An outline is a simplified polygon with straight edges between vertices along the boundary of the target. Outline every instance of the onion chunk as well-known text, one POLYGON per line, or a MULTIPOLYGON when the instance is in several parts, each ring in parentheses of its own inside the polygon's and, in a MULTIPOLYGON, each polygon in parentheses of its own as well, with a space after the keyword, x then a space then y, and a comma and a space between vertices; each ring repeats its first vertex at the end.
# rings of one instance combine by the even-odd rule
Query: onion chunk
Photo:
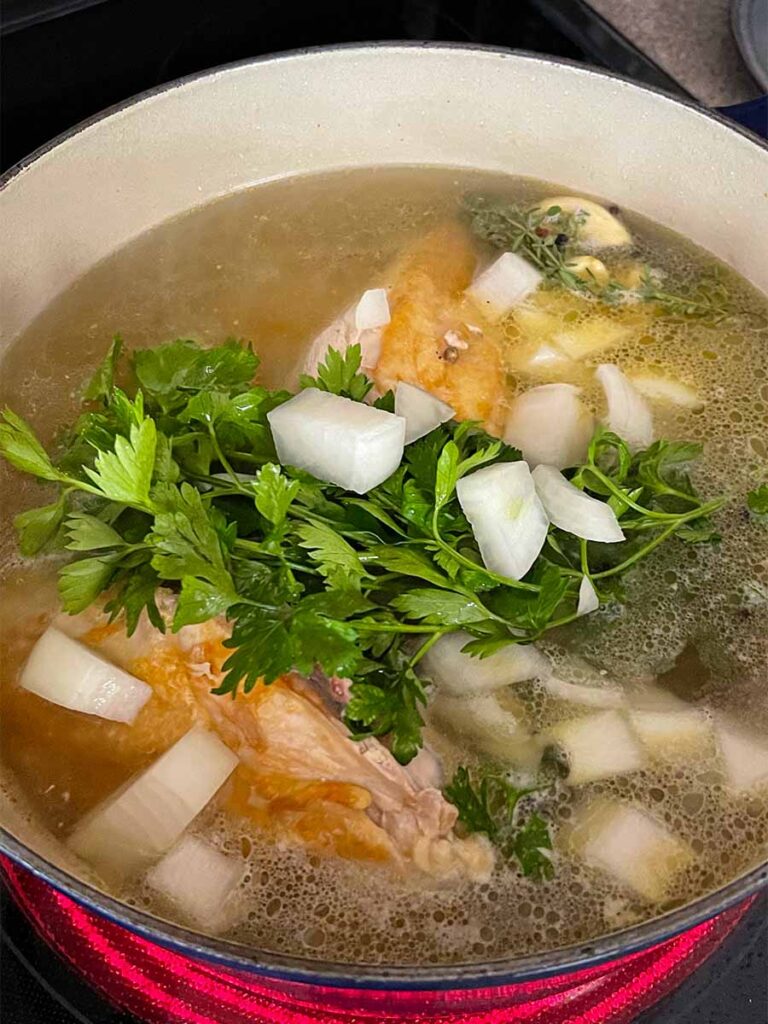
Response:
POLYGON ((645 759, 641 748, 622 714, 614 710, 608 710, 560 722, 550 730, 550 736, 557 746, 563 750, 567 758, 569 767, 568 782, 575 785, 611 778, 637 771, 643 767, 645 759))
POLYGON ((492 571, 519 580, 527 573, 538 556, 545 542, 548 529, 547 516, 536 492, 530 470, 525 462, 513 462, 493 465, 479 470, 459 480, 456 489, 458 500, 473 529, 485 566, 492 571))
POLYGON ((47 700, 72 710, 123 723, 132 723, 152 694, 152 689, 145 683, 100 656, 84 644, 51 626, 40 638, 33 649, 21 675, 20 684, 23 688, 47 700))
POLYGON ((238 764, 238 758, 215 734, 200 727, 193 727, 145 771, 132 779, 114 795, 96 808, 78 824, 67 842, 70 848, 84 860, 90 863, 106 877, 121 880, 147 867, 170 849, 190 823, 210 801, 238 764))
POLYGON ((306 470, 319 479, 361 494, 380 484, 396 470, 403 456, 406 422, 402 417, 314 388, 307 388, 285 403, 267 414, 280 462, 306 470))
POLYGON ((222 932, 233 926, 237 918, 237 909, 232 898, 243 876, 243 865, 234 858, 226 855, 194 836, 185 836, 147 873, 146 882, 154 890, 176 905, 193 925, 213 934, 222 932))
POLYGON ((570 847, 589 864, 602 870, 649 902, 658 902, 667 896, 675 876, 693 860, 693 853, 686 843, 677 837, 648 813, 633 806, 609 799, 603 799, 584 808, 575 820, 570 837, 570 847))
POLYGON ((429 433, 438 426, 454 418, 456 414, 452 407, 427 391, 401 380, 395 389, 395 415, 404 418, 406 422, 405 443, 407 445, 429 433))
POLYGON ((521 451, 524 459, 532 467, 544 463, 555 466, 560 469, 577 465, 584 461, 594 429, 594 418, 579 399, 579 389, 569 384, 556 383, 533 388, 516 397, 511 405, 505 428, 504 440, 521 451))
POLYGON ((532 475, 536 490, 550 521, 557 527, 582 539, 606 543, 615 543, 624 540, 624 534, 613 511, 607 503, 592 497, 575 487, 554 466, 538 465, 532 475))
POLYGON ((479 275, 467 289, 467 293, 479 303, 492 318, 501 318, 514 306, 521 302, 537 289, 542 280, 542 275, 534 266, 516 253, 505 252, 479 275))
POLYGON ((422 660, 421 665, 426 676, 438 685, 441 691, 454 696, 468 696, 491 691, 513 684, 536 678, 542 678, 551 672, 549 659, 533 645, 511 644, 484 658, 475 657, 462 652, 462 647, 472 640, 472 636, 462 630, 444 635, 431 648, 422 660))
POLYGON ((653 439, 653 422, 650 408, 618 367, 612 364, 601 364, 596 371, 596 375, 604 391, 608 406, 607 426, 626 442, 633 451, 648 447, 653 439))
POLYGON ((356 305, 354 316, 355 326, 358 331, 365 331, 380 328, 387 325, 391 320, 386 288, 376 288, 365 291, 356 305))

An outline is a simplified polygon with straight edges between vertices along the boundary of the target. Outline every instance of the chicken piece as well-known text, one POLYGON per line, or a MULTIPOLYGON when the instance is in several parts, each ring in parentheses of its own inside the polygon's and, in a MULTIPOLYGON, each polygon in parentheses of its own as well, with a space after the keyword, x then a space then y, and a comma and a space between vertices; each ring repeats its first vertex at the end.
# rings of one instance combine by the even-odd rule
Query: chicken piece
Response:
POLYGON ((354 304, 314 339, 304 360, 303 371, 315 375, 330 346, 343 350, 356 341, 361 345, 363 370, 375 381, 374 395, 395 388, 399 381, 414 384, 442 399, 455 409, 458 419, 480 420, 491 433, 500 434, 504 420, 505 378, 502 356, 502 328, 487 321, 474 302, 463 294, 472 279, 476 260, 470 236, 460 225, 449 223, 439 227, 407 249, 385 274, 391 320, 383 327, 358 332, 354 325, 354 304))
MULTIPOLYGON (((464 874, 487 878, 493 865, 493 853, 483 838, 458 839, 453 832, 457 812, 434 785, 436 765, 420 764, 421 772, 404 769, 377 739, 356 742, 314 684, 296 675, 285 676, 268 686, 259 683, 247 694, 217 695, 210 692, 222 679, 222 665, 229 653, 222 643, 231 633, 224 618, 184 628, 175 634, 156 631, 143 617, 134 637, 126 637, 122 623, 109 624, 98 611, 91 609, 75 617, 60 616, 56 624, 148 683, 154 692, 132 725, 90 720, 18 689, 20 700, 36 701, 41 719, 54 715, 60 750, 76 762, 114 766, 110 781, 113 788, 164 751, 195 722, 213 729, 242 760, 234 779, 221 793, 232 812, 248 816, 260 827, 324 852, 352 859, 389 862, 402 868, 411 863, 437 877, 464 874)), ((173 617, 174 597, 165 595, 160 608, 168 622, 173 617)))
POLYGON ((486 322, 478 329, 479 312, 462 294, 473 277, 476 261, 470 235, 458 224, 447 224, 437 228, 406 251, 388 276, 391 286, 389 298, 391 319, 382 334, 380 355, 373 376, 380 390, 394 389, 398 381, 405 381, 425 389, 453 407, 459 420, 470 419, 480 420, 491 433, 500 434, 504 419, 505 381, 499 331, 486 322))

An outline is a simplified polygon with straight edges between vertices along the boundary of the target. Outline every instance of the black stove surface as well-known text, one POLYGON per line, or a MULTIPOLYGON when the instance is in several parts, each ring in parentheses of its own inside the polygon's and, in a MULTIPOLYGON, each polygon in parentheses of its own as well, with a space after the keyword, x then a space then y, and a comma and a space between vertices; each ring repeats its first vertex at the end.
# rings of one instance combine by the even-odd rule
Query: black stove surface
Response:
MULTIPOLYGON (((674 82, 605 24, 579 0, 392 0, 388 4, 356 0, 329 0, 299 7, 280 0, 151 0, 3 0, 3 102, 1 166, 7 168, 58 133, 129 96, 182 75, 251 56, 312 45, 387 39, 438 40, 492 44, 546 53, 608 67, 645 82, 683 93, 674 82)), ((131 1017, 107 1005, 38 938, 4 891, 0 903, 0 1020, 9 1024, 137 1024, 131 1017)), ((768 904, 764 896, 722 948, 673 995, 639 1019, 638 1024, 764 1024, 768 1018, 768 904)))

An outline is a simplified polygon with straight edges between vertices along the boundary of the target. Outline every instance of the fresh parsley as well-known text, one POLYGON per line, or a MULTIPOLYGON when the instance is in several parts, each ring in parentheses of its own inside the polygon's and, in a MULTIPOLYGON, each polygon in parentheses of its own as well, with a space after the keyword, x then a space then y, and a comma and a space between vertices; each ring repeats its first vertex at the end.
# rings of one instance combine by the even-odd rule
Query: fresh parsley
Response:
POLYGON ((444 792, 446 798, 457 807, 459 821, 466 833, 484 833, 507 860, 516 860, 521 871, 526 876, 538 880, 552 878, 554 871, 550 855, 552 843, 547 823, 537 814, 531 811, 521 822, 520 801, 534 791, 515 787, 501 771, 491 768, 476 771, 474 780, 467 766, 459 766, 444 792))
MULTIPOLYGON (((580 583, 587 572, 603 601, 620 599, 622 575, 669 538, 699 544, 717 539, 711 517, 721 502, 700 499, 690 476, 698 446, 662 441, 634 454, 621 439, 602 429, 594 437, 585 463, 570 473, 573 484, 612 506, 628 539, 620 545, 589 545, 553 527, 538 559, 523 581, 489 572, 455 494, 458 480, 479 467, 521 458, 519 452, 484 432, 476 423, 446 423, 407 447, 404 460, 390 478, 361 498, 278 463, 266 413, 291 396, 253 383, 259 361, 250 348, 232 340, 210 349, 185 339, 127 354, 117 338, 85 391, 86 407, 51 457, 26 422, 7 409, 0 420, 0 452, 13 466, 57 487, 52 501, 15 518, 21 550, 26 556, 55 547, 69 559, 59 572, 59 588, 64 609, 75 614, 100 599, 113 619, 122 614, 131 633, 144 612, 158 629, 166 628, 158 606, 158 587, 178 594, 172 629, 225 614, 232 622, 221 692, 233 694, 292 670, 347 676, 353 683, 344 718, 355 737, 382 736, 404 764, 419 750, 429 683, 418 674, 422 656, 443 634, 463 628, 470 635, 465 651, 483 658, 512 643, 528 643, 576 618, 580 583), (130 361, 137 383, 126 392, 115 384, 123 358, 130 361)), ((331 350, 315 376, 301 382, 360 402, 372 385, 360 371, 360 348, 353 345, 343 353, 331 350)), ((515 824, 515 857, 529 874, 547 871, 536 852, 546 847, 533 815, 525 827, 515 824)), ((477 788, 478 807, 498 813, 499 780, 477 788)), ((465 813, 470 814, 470 779, 460 776, 454 792, 463 780, 465 813)), ((761 515, 764 487, 755 492, 755 514, 761 515)))

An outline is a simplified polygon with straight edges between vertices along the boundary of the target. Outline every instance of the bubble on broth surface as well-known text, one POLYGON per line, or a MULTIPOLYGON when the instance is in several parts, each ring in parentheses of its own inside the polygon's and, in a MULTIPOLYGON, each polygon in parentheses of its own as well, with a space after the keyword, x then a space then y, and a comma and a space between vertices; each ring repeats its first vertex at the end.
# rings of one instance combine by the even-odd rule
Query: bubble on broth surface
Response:
MULTIPOLYGON (((213 343, 230 334, 249 338, 261 355, 267 384, 286 382, 308 340, 373 279, 402 246, 454 210, 467 189, 522 198, 554 193, 552 186, 471 172, 408 169, 367 171, 268 185, 224 199, 151 232, 98 266, 50 306, 9 351, 3 366, 2 397, 32 419, 47 441, 73 415, 81 382, 102 356, 113 331, 122 331, 129 346, 153 344, 182 334, 213 343)), ((731 879, 764 856, 768 831, 768 800, 727 792, 711 757, 579 787, 577 802, 608 796, 639 804, 691 845, 696 857, 675 881, 663 905, 651 907, 606 876, 558 851, 554 880, 539 884, 500 866, 489 883, 440 884, 320 856, 264 836, 243 821, 208 811, 194 830, 243 864, 240 923, 229 937, 256 947, 342 962, 395 963, 480 961, 581 942, 683 903, 731 879)), ((630 373, 661 371, 694 387, 705 403, 700 411, 653 407, 658 434, 704 442, 705 453, 693 476, 701 493, 733 497, 716 519, 722 539, 717 549, 669 543, 627 578, 628 605, 595 615, 547 644, 559 672, 588 685, 593 671, 629 687, 663 673, 666 687, 684 698, 731 711, 768 735, 768 532, 760 535, 744 511, 744 493, 768 475, 768 333, 765 301, 732 274, 724 273, 736 307, 744 311, 733 327, 652 318, 618 346, 586 360, 579 372, 585 400, 600 414, 604 407, 590 370, 601 361, 616 362, 630 373)), ((626 216, 640 243, 640 257, 677 279, 693 278, 713 262, 687 243, 630 214, 626 216)), ((32 778, 29 764, 19 754, 11 764, 46 827, 59 835, 60 810, 42 796, 60 769, 52 756, 46 778, 32 778)), ((554 700, 537 687, 520 686, 532 730, 541 730, 578 709, 554 700)), ((8 497, 6 516, 40 501, 40 487, 0 468, 0 486, 8 497)), ((557 842, 573 817, 574 795, 561 784, 541 803, 557 842)), ((11 530, 3 531, 6 576, 22 575, 26 595, 39 593, 39 577, 13 556, 11 530)), ((448 738, 431 735, 449 770, 474 755, 448 738)), ((138 885, 122 896, 160 915, 170 912, 148 888, 138 885)), ((23 652, 5 660, 2 696, 7 695, 23 652)), ((8 645, 19 590, 6 601, 3 644, 8 645)), ((78 781, 83 802, 95 799, 85 772, 78 781)), ((2 788, 7 798, 19 801, 15 781, 2 788)))

